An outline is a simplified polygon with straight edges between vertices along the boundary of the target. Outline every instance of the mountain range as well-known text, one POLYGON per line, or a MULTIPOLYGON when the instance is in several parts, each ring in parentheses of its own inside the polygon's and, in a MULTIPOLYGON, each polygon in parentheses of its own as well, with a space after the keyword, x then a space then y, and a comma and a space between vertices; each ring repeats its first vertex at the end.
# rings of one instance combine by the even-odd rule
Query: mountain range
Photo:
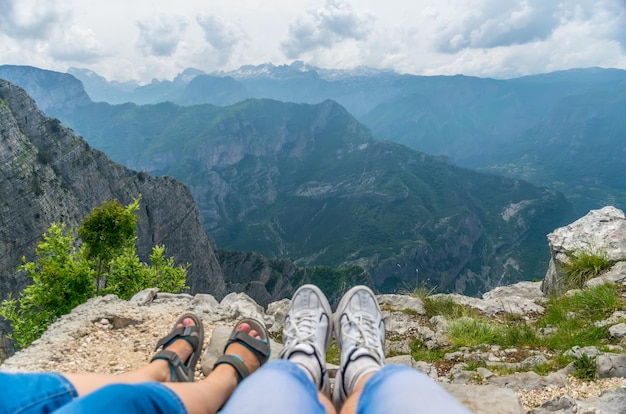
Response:
MULTIPOLYGON (((360 266, 369 271, 377 288, 391 292, 423 281, 444 289, 474 294, 505 282, 543 276, 549 255, 545 245, 545 234, 574 217, 571 205, 557 191, 535 187, 520 180, 479 173, 452 165, 446 157, 432 156, 389 141, 379 141, 343 107, 330 99, 314 105, 254 99, 223 107, 206 104, 182 106, 167 102, 151 105, 94 103, 63 105, 64 99, 48 91, 69 90, 74 95, 81 82, 66 74, 51 74, 43 88, 31 88, 31 93, 42 93, 48 105, 46 110, 115 160, 129 167, 157 175, 169 175, 188 185, 199 207, 204 225, 222 250, 255 251, 272 258, 289 258, 299 265, 360 266)), ((14 70, 14 81, 26 76, 34 68, 1 67, 0 77, 14 70)))
POLYGON ((209 104, 225 106, 250 98, 266 98, 289 102, 314 104, 329 99, 335 100, 372 131, 375 138, 390 140, 430 154, 447 155, 456 165, 522 179, 563 192, 573 203, 578 215, 607 204, 626 207, 626 193, 619 178, 626 173, 626 163, 617 155, 624 151, 623 114, 626 110, 623 94, 626 83, 626 70, 591 68, 571 70, 504 80, 460 76, 419 76, 362 68, 354 70, 329 70, 295 62, 290 65, 272 65, 246 66, 231 72, 207 73, 197 69, 187 69, 171 81, 154 81, 148 85, 110 83, 90 70, 72 68, 69 72, 82 81, 93 100, 114 103, 133 102, 139 104, 152 104, 168 101, 181 105, 209 104))

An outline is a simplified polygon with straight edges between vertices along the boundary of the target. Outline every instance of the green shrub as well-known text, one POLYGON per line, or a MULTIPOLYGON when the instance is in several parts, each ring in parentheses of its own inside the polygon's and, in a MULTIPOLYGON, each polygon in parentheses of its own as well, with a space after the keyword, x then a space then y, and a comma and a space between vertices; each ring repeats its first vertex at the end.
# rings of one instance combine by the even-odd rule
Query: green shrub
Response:
POLYGON ((423 302, 426 314, 428 317, 437 316, 437 315, 442 316, 448 319, 454 319, 466 316, 474 316, 478 314, 475 310, 467 306, 461 305, 457 303, 450 297, 433 297, 429 296, 424 298, 423 297, 423 302))
POLYGON ((74 237, 72 231, 65 228, 65 225, 53 223, 43 237, 36 250, 36 262, 28 262, 23 257, 23 264, 18 269, 25 272, 33 282, 22 291, 20 299, 8 299, 3 301, 0 307, 0 314, 11 323, 13 330, 12 336, 19 347, 25 347, 42 334, 55 318, 68 313, 75 307, 94 295, 93 271, 84 260, 81 260, 82 255, 73 248, 74 237))
POLYGON ((574 359, 573 365, 574 363, 575 372, 572 374, 577 378, 588 381, 594 381, 597 377, 596 363, 595 360, 596 358, 583 353, 580 357, 574 359))
POLYGON ((446 351, 440 348, 433 349, 429 349, 419 338, 415 338, 410 345, 411 353, 412 358, 417 361, 422 361, 432 363, 440 361, 444 359, 446 351))
POLYGON ((582 290, 572 295, 550 298, 546 306, 546 313, 537 321, 536 326, 543 327, 550 325, 557 328, 556 332, 542 339, 542 343, 550 349, 565 351, 573 346, 599 346, 610 339, 607 328, 594 326, 594 322, 604 319, 623 306, 622 302, 614 286, 610 284, 605 284, 582 290))
POLYGON ((22 291, 18 299, 9 297, 0 304, 0 314, 11 323, 13 331, 12 336, 19 348, 24 348, 41 336, 52 322, 95 295, 113 293, 126 300, 140 290, 150 287, 156 287, 163 291, 178 293, 185 288, 187 265, 175 266, 173 258, 165 259, 163 246, 155 246, 150 259, 152 265, 142 264, 136 254, 134 242, 136 228, 129 235, 126 225, 137 221, 126 217, 138 208, 137 200, 124 209, 116 203, 106 203, 93 211, 100 215, 97 221, 92 214, 85 219, 89 226, 81 226, 81 235, 91 241, 77 250, 73 247, 77 244, 72 231, 66 229, 64 225, 53 223, 37 246, 35 262, 24 262, 18 270, 24 271, 33 282, 22 291), (125 229, 121 232, 115 229, 116 214, 121 214, 125 229), (126 239, 123 244, 117 240, 108 243, 114 233, 126 239), (97 289, 103 281, 103 290, 97 289))

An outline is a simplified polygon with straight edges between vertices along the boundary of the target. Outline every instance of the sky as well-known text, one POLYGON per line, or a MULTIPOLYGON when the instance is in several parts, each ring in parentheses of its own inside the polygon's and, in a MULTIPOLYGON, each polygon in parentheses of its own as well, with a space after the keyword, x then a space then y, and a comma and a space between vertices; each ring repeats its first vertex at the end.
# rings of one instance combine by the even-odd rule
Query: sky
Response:
POLYGON ((317 67, 347 69, 362 66, 421 75, 464 75, 499 78, 509 78, 573 68, 598 66, 626 69, 626 0, 178 0, 0 0, 0 64, 27 65, 62 72, 71 67, 91 69, 109 80, 149 82, 153 79, 172 79, 186 68, 193 67, 207 72, 228 71, 250 64, 291 64, 295 59, 317 67))

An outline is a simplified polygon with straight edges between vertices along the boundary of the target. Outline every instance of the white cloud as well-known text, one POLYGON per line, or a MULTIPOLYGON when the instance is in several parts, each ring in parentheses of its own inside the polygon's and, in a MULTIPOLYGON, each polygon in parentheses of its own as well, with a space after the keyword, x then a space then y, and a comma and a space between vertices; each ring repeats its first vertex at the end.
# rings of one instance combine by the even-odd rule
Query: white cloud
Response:
POLYGON ((18 39, 45 39, 59 22, 61 22, 62 17, 52 3, 43 0, 33 1, 3 0, 0 3, 0 32, 10 37, 18 39))
POLYGON ((327 0, 325 6, 316 10, 308 10, 306 16, 299 18, 289 26, 289 38, 281 43, 282 49, 288 58, 298 58, 305 53, 321 48, 330 48, 336 44, 348 39, 363 40, 368 36, 374 17, 368 13, 356 13, 347 2, 340 0, 327 0))
POLYGON ((458 15, 451 15, 449 19, 442 19, 438 32, 435 46, 438 51, 453 54, 467 48, 489 48, 531 43, 540 40, 546 40, 560 24, 559 12, 560 0, 526 0, 515 2, 496 0, 483 0, 466 7, 465 12, 458 15))
POLYGON ((88 2, 81 0, 0 0, 0 63, 33 65, 47 69, 65 71, 69 66, 89 68, 110 79, 150 81, 153 77, 171 79, 187 67, 195 67, 206 71, 234 69, 242 65, 266 63, 283 64, 298 59, 321 67, 348 68, 362 65, 418 74, 463 74, 480 76, 509 77, 575 67, 601 66, 626 68, 626 0, 397 0, 390 2, 375 0, 301 0, 297 2, 240 0, 229 2, 150 0, 108 0, 104 2, 88 2))
POLYGON ((141 21, 136 24, 139 30, 139 38, 137 42, 137 47, 147 56, 170 56, 174 54, 188 25, 188 21, 184 18, 177 16, 167 16, 163 15, 155 19, 141 21))
POLYGON ((234 49, 240 42, 246 38, 244 32, 237 25, 222 18, 216 15, 201 15, 197 17, 197 21, 203 31, 205 40, 209 43, 216 58, 215 60, 216 66, 222 66, 228 61, 233 53, 234 49))
POLYGON ((54 59, 71 62, 92 63, 106 55, 102 47, 91 30, 84 29, 76 25, 72 25, 67 29, 58 34, 49 44, 48 48, 50 56, 54 59))

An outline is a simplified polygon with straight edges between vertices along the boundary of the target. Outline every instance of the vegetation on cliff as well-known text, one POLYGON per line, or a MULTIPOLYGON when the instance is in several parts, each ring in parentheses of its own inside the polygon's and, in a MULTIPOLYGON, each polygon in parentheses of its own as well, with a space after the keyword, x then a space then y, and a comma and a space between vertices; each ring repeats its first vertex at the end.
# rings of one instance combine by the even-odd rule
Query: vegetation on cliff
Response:
POLYGON ((24 258, 19 270, 24 271, 33 282, 24 289, 18 299, 7 298, 0 304, 0 314, 10 322, 13 329, 12 335, 19 347, 24 348, 41 336, 54 320, 95 295, 115 294, 124 299, 130 299, 132 295, 145 288, 154 287, 170 292, 179 292, 185 289, 186 271, 187 265, 175 266, 172 258, 164 258, 164 246, 154 246, 149 264, 141 263, 136 253, 135 245, 137 217, 132 213, 139 208, 139 199, 124 208, 117 200, 111 200, 94 209, 84 220, 78 231, 82 244, 79 248, 73 232, 63 224, 53 223, 38 244, 35 261, 28 261, 24 258))
MULTIPOLYGON (((609 334, 608 326, 601 326, 597 323, 607 318, 614 312, 626 308, 626 286, 607 283, 577 291, 561 296, 555 295, 545 299, 545 313, 536 315, 524 315, 505 313, 489 317, 466 305, 461 305, 449 297, 427 296, 422 297, 425 313, 422 317, 427 325, 431 325, 434 317, 444 318, 447 322, 447 345, 429 346, 416 337, 411 344, 411 354, 415 360, 433 363, 440 369, 444 369, 448 361, 443 357, 447 354, 468 349, 489 349, 494 346, 504 350, 509 350, 512 361, 521 362, 534 355, 532 350, 540 350, 546 362, 524 366, 515 365, 512 372, 532 370, 542 375, 555 371, 574 361, 577 370, 575 375, 589 379, 589 356, 575 357, 566 353, 575 346, 581 347, 594 346, 602 350, 610 350, 612 345, 618 345, 620 341, 609 334)), ((487 366, 486 360, 467 360, 468 371, 487 366)), ((506 368, 490 366, 491 370, 499 370, 506 374, 506 368)), ((413 314, 410 309, 404 312, 413 314)))

